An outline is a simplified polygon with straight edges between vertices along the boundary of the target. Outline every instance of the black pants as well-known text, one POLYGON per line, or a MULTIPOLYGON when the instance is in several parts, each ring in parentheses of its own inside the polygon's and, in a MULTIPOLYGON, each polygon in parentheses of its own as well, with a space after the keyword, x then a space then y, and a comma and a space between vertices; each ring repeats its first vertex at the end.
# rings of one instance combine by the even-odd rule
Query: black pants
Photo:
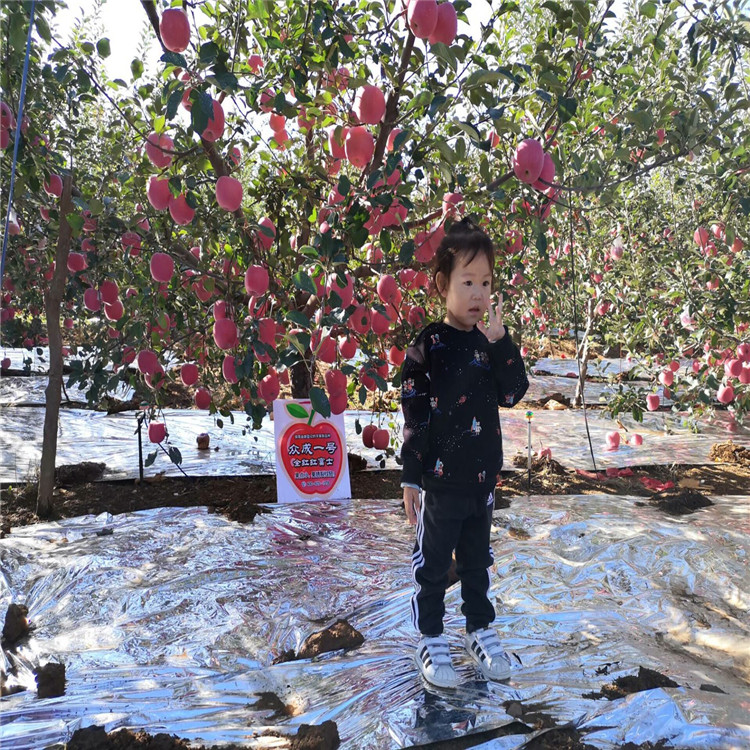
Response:
POLYGON ((427 491, 423 493, 412 563, 415 592, 411 599, 413 624, 421 634, 431 636, 443 633, 444 599, 453 550, 456 554, 456 571, 461 581, 462 611, 466 619, 466 631, 470 632, 487 627, 495 618, 495 611, 488 597, 490 582, 490 569, 494 560, 489 540, 494 502, 494 493, 463 497, 427 491))

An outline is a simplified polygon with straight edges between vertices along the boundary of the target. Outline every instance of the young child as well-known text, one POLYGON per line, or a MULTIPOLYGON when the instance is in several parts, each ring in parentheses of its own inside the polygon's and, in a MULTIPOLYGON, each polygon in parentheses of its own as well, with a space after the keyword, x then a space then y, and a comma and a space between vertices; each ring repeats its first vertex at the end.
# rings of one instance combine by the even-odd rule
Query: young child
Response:
POLYGON ((454 549, 466 621, 465 647, 487 678, 501 680, 510 677, 510 662, 495 630, 489 627, 496 615, 488 596, 493 557, 489 539, 496 486, 503 461, 498 406, 511 407, 522 398, 529 385, 521 356, 502 321, 502 294, 494 311, 490 299, 493 279, 494 249, 490 237, 467 218, 453 225, 437 250, 432 269, 433 284, 446 303, 445 320, 427 325, 407 350, 401 373, 401 402, 405 421, 402 446, 404 503, 409 522, 418 526, 412 562, 415 591, 412 600, 412 621, 421 634, 414 659, 426 680, 440 687, 453 688, 459 683, 443 633, 444 597, 454 549), (488 325, 481 323, 488 312, 488 325))

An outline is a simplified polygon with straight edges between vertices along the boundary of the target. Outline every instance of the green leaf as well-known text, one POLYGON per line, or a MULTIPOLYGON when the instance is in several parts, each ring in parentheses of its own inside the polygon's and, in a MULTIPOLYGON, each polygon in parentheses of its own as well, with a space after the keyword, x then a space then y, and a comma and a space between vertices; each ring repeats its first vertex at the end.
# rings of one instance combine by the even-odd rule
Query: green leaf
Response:
POLYGON ((338 191, 342 196, 346 197, 351 189, 351 185, 350 181, 346 175, 340 175, 338 183, 338 191))
POLYGON ((566 97, 562 96, 558 98, 558 113, 562 122, 567 122, 575 116, 577 108, 577 100, 573 97, 566 97))
POLYGON ((484 84, 493 84, 505 77, 501 72, 482 70, 477 70, 469 76, 465 86, 467 90, 484 84))
POLYGON ((427 108, 432 101, 434 94, 428 90, 424 90, 407 104, 405 112, 408 112, 418 108, 427 108))
POLYGON ((402 245, 399 252, 399 262, 403 265, 407 265, 412 262, 415 248, 415 244, 413 240, 409 240, 402 245))
POLYGON ((74 213, 66 214, 66 219, 72 230, 75 237, 79 236, 83 228, 84 222, 83 216, 74 213))
POLYGON ((483 140, 477 128, 473 125, 467 121, 456 121, 454 124, 470 137, 469 138, 475 143, 479 143, 483 140))
POLYGON ((161 56, 160 61, 164 62, 171 65, 182 68, 187 68, 187 62, 185 57, 181 54, 168 51, 161 56))
POLYGON ((199 61, 206 64, 213 62, 216 58, 220 51, 219 47, 213 42, 208 42, 201 45, 199 49, 199 61))
POLYGON ((647 17, 652 19, 656 17, 657 8, 656 3, 648 1, 642 4, 639 10, 640 14, 647 17))
POLYGON ((319 387, 314 387, 310 389, 309 397, 312 405, 316 412, 320 413, 323 417, 328 418, 331 414, 330 404, 327 396, 324 390, 319 387))
POLYGON ((167 103, 165 115, 166 120, 170 121, 175 117, 182 98, 183 92, 180 88, 170 94, 167 103))
POLYGON ((168 453, 170 460, 176 465, 180 465, 182 462, 182 457, 181 453, 178 448, 174 446, 169 448, 168 453))
POLYGON ((236 75, 230 72, 223 72, 215 75, 214 77, 221 89, 232 93, 236 91, 240 85, 236 75))
POLYGON ((288 320, 304 328, 310 328, 310 321, 302 312, 298 311, 289 311, 286 316, 288 320))
POLYGON ((309 415, 308 411, 301 405, 296 403, 292 403, 290 404, 286 404, 287 411, 292 417, 302 419, 308 419, 309 415))
POLYGON ((157 451, 155 450, 148 454, 148 455, 144 463, 145 468, 146 467, 150 467, 155 462, 157 455, 157 451))
POLYGON ((266 7, 266 0, 248 0, 247 19, 265 19, 269 17, 268 11, 266 7))
POLYGON ((140 59, 134 58, 131 62, 130 67, 133 80, 140 78, 144 71, 144 67, 143 63, 140 59))
POLYGON ((547 240, 546 236, 544 232, 540 232, 537 237, 536 242, 536 247, 538 251, 541 255, 546 257, 547 251, 547 240))
POLYGON ((97 43, 97 51, 100 57, 105 58, 109 57, 111 53, 110 42, 108 38, 101 38, 97 43))
POLYGON ((316 294, 316 288, 314 283, 308 274, 300 269, 291 279, 296 287, 313 295, 316 294))
POLYGON ((435 140, 435 147, 440 153, 444 160, 452 166, 456 165, 457 158, 453 149, 442 139, 435 140))

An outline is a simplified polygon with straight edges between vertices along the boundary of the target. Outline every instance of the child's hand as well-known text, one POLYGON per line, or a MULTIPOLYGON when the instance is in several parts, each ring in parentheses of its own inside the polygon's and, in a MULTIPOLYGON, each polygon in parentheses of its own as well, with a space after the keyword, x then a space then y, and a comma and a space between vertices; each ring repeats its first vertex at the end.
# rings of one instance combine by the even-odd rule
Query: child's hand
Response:
POLYGON ((505 328, 503 322, 502 306, 503 304, 503 293, 498 293, 498 304, 493 312, 491 298, 488 302, 488 326, 481 322, 478 323, 478 328, 487 337, 490 342, 494 342, 503 338, 505 334, 505 328))
POLYGON ((420 490, 410 487, 403 487, 403 497, 404 505, 408 521, 412 525, 416 525, 417 521, 417 516, 420 511, 420 490))

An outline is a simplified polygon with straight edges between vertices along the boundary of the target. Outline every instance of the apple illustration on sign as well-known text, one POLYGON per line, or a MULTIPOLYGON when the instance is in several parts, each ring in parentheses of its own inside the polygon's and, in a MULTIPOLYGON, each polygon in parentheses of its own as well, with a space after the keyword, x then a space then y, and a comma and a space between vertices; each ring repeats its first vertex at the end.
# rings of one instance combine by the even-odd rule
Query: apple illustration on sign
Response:
POLYGON ((345 457, 343 441, 338 430, 331 422, 322 421, 315 425, 311 424, 317 412, 311 405, 309 412, 301 403, 289 403, 284 406, 291 417, 300 421, 293 422, 284 429, 279 439, 279 451, 283 468, 292 486, 304 496, 326 495, 333 491, 343 474, 345 457))

